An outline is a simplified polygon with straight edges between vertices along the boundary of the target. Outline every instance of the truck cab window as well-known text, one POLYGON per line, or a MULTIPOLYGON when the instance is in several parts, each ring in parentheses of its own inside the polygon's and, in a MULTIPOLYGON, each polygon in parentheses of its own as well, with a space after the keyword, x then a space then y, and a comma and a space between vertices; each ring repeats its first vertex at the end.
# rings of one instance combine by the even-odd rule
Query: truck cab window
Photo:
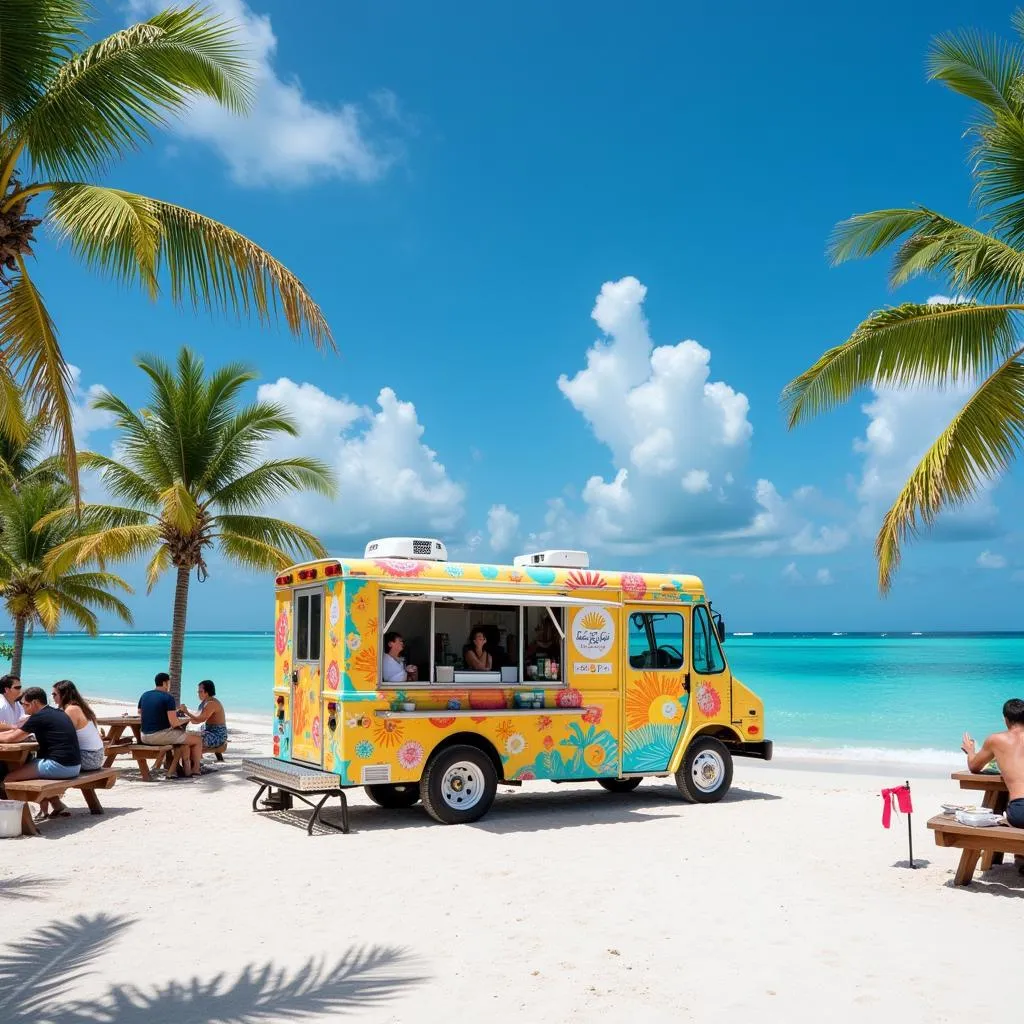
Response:
POLYGON ((682 615, 676 613, 634 612, 629 616, 628 651, 630 667, 639 670, 664 669, 672 670, 682 668, 684 661, 684 621, 682 615))
POLYGON ((725 671, 725 660, 718 641, 717 632, 706 607, 700 604, 694 610, 693 635, 693 667, 695 671, 704 674, 715 674, 725 671))

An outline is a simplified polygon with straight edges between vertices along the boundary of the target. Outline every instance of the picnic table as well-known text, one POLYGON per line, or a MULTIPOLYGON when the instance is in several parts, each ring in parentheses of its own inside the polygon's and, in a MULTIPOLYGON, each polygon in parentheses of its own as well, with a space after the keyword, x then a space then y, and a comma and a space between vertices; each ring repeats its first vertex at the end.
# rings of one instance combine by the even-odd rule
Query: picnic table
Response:
POLYGON ((20 766, 26 762, 31 754, 35 752, 38 744, 34 740, 13 743, 9 742, 0 743, 0 760, 14 767, 20 766))
MULTIPOLYGON (((939 815, 929 820, 928 826, 935 833, 937 845, 957 847, 963 850, 954 880, 956 885, 965 885, 970 882, 980 858, 980 870, 987 871, 995 864, 1002 864, 1005 851, 1019 856, 1024 854, 1024 831, 1004 826, 983 828, 959 825, 951 816, 939 815)), ((983 792, 982 807, 996 814, 1005 814, 1009 800, 1009 793, 1000 773, 953 772, 951 777, 963 789, 983 792)))
POLYGON ((106 745, 118 744, 125 730, 130 729, 136 742, 141 742, 141 716, 135 715, 117 715, 119 716, 99 717, 96 720, 97 725, 105 730, 101 735, 106 745))

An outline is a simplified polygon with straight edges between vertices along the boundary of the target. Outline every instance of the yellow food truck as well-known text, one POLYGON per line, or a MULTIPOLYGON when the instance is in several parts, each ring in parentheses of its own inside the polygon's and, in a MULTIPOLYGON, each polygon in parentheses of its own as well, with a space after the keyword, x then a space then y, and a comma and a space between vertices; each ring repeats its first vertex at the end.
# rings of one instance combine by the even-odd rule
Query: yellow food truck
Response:
POLYGON ((363 786, 371 799, 383 807, 408 807, 420 800, 431 817, 446 824, 476 821, 490 809, 498 783, 594 781, 613 793, 631 792, 647 776, 673 776, 683 799, 703 803, 717 802, 730 789, 734 756, 771 759, 761 699, 732 675, 721 645, 725 630, 695 575, 592 571, 585 552, 555 550, 518 556, 511 566, 451 562, 441 541, 391 537, 369 543, 363 558, 324 559, 293 566, 276 577, 274 758, 292 765, 335 774, 342 788, 363 786))

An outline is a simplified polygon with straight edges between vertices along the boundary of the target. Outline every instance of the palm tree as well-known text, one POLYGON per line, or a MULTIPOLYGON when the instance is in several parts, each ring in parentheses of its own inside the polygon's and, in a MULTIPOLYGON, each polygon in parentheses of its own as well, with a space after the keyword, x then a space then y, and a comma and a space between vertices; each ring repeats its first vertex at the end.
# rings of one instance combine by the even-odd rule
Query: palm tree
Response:
POLYGON ((66 482, 63 462, 60 458, 49 453, 52 449, 53 437, 43 416, 26 409, 23 395, 16 390, 10 397, 10 401, 18 406, 13 411, 16 421, 24 425, 13 436, 0 427, 0 486, 17 490, 22 485, 32 482, 46 482, 56 485, 66 482))
POLYGON ((65 616, 92 636, 99 630, 95 609, 116 614, 128 624, 132 621, 131 611, 111 590, 116 588, 131 593, 131 587, 119 576, 106 572, 56 566, 49 556, 73 538, 82 529, 73 517, 53 518, 52 513, 67 507, 73 496, 70 486, 37 481, 24 483, 16 490, 4 488, 0 493, 0 596, 15 626, 11 673, 20 675, 26 633, 38 624, 50 633, 56 632, 65 616))
POLYGON ((252 98, 252 77, 230 23, 195 5, 171 9, 89 45, 84 32, 90 9, 87 0, 3 0, 0 8, 0 429, 16 438, 26 431, 10 398, 22 379, 44 417, 56 430, 76 497, 78 486, 70 397, 71 378, 58 341, 57 329, 27 268, 38 228, 44 225, 90 268, 143 290, 155 299, 164 287, 176 304, 253 314, 264 323, 281 313, 293 334, 308 333, 318 346, 334 345, 325 318, 298 279, 258 245, 222 224, 183 207, 89 181, 118 158, 135 149, 196 97, 207 96, 236 112, 244 112, 252 98), (35 200, 45 200, 45 205, 32 211, 35 200))
MULTIPOLYGON (((901 544, 924 527, 930 527, 942 509, 970 502, 987 481, 1010 468, 1024 437, 1024 350, 1018 330, 1024 306, 1024 47, 971 32, 944 35, 933 42, 929 57, 929 75, 979 105, 971 128, 973 197, 980 216, 979 226, 966 225, 923 206, 883 210, 856 216, 837 225, 830 245, 834 262, 872 255, 897 244, 889 281, 894 289, 922 274, 942 275, 954 299, 936 304, 906 303, 874 312, 859 325, 847 341, 825 352, 817 362, 787 386, 782 397, 791 427, 850 398, 859 389, 870 384, 901 387, 969 385, 970 396, 920 460, 886 514, 875 544, 880 591, 887 593, 901 558, 901 544)), ((1013 18, 1018 35, 1024 36, 1024 12, 1013 18)))
MULTIPOLYGON (((191 570, 202 582, 207 576, 206 553, 214 547, 231 562, 259 571, 276 571, 306 555, 322 557, 326 549, 312 533, 292 523, 254 513, 266 502, 298 490, 331 496, 335 492, 332 474, 324 463, 314 458, 260 459, 261 445, 277 435, 297 436, 297 427, 281 406, 261 400, 240 408, 237 401, 241 389, 256 378, 254 373, 235 363, 206 376, 202 359, 183 347, 174 370, 156 357, 144 357, 136 363, 150 377, 151 393, 147 408, 137 412, 108 391, 94 399, 94 407, 113 413, 122 435, 115 448, 121 460, 88 451, 78 454, 82 466, 99 471, 110 495, 126 504, 82 504, 80 514, 87 533, 70 540, 54 555, 56 565, 133 558, 148 554, 147 579, 148 590, 172 566, 176 573, 169 669, 172 693, 179 695, 191 570)), ((63 510, 56 518, 75 519, 74 507, 63 510)))

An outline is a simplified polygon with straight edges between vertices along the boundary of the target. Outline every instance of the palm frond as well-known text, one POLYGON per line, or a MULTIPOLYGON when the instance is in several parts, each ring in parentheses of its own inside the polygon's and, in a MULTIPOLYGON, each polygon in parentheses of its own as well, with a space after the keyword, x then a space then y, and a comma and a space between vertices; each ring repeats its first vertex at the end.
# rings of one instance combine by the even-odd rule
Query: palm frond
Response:
POLYGON ((188 534, 198 526, 200 510, 195 497, 181 481, 176 481, 174 485, 166 489, 160 496, 159 500, 161 509, 160 516, 161 520, 177 531, 188 534))
POLYGON ((149 553, 161 540, 160 527, 155 525, 127 525, 110 528, 70 540, 55 548, 48 559, 48 565, 59 567, 75 564, 81 565, 95 560, 101 563, 127 561, 149 553))
POLYGON ((985 483, 1010 467, 1024 440, 1024 366, 1016 353, 980 385, 921 459, 886 515, 876 541, 875 550, 878 561, 880 590, 884 593, 890 589, 893 576, 901 561, 901 546, 907 538, 916 534, 922 525, 931 526, 943 508, 968 502, 985 483))
POLYGON ((786 386, 781 397, 791 426, 841 403, 862 387, 877 383, 900 387, 949 385, 985 375, 1016 349, 1014 314, 1024 306, 962 303, 927 305, 907 304, 877 312, 862 323, 847 342, 824 353, 814 365, 786 386))
POLYGON ((82 26, 88 15, 88 5, 82 0, 5 0, 0 6, 0 116, 5 123, 23 116, 32 108, 65 59, 72 53, 72 48, 83 37, 82 26))
POLYGON ((293 562, 304 557, 320 558, 328 556, 327 550, 319 539, 311 532, 297 525, 276 518, 254 515, 220 515, 216 517, 217 530, 237 537, 265 543, 277 550, 288 552, 293 562))
POLYGON ((159 492, 147 479, 124 464, 104 455, 91 452, 79 452, 79 463, 81 467, 94 470, 99 472, 106 488, 114 498, 123 499, 139 506, 151 506, 159 501, 159 492))
POLYGON ((59 344, 53 322, 40 294, 29 277, 23 258, 18 256, 19 273, 9 287, 0 294, 0 342, 7 348, 7 358, 15 374, 22 377, 24 388, 36 399, 40 414, 53 426, 66 464, 68 478, 77 498, 79 485, 70 395, 73 389, 73 381, 59 344))
POLYGON ((147 594, 151 593, 159 579, 171 568, 173 564, 169 548, 164 544, 160 544, 147 564, 146 571, 147 594))
POLYGON ((306 491, 331 497, 335 494, 335 480, 331 469, 319 459, 302 456, 287 459, 267 460, 243 475, 234 479, 211 495, 210 503, 228 512, 235 512, 254 507, 296 491, 306 491))
POLYGON ((852 259, 869 257, 881 251, 905 234, 918 231, 927 226, 929 221, 928 212, 922 209, 904 209, 880 210, 854 216, 837 224, 830 237, 828 250, 831 261, 836 265, 852 259))
POLYGON ((125 602, 105 588, 117 586, 131 593, 133 589, 121 578, 112 574, 97 574, 107 578, 100 584, 91 586, 77 580, 73 577, 66 577, 54 588, 60 603, 66 609, 72 604, 77 604, 87 608, 93 608, 115 615, 127 624, 131 624, 134 620, 130 609, 125 602))
MULTIPOLYGON (((29 420, 25 414, 22 389, 12 373, 6 361, 0 360, 0 437, 6 445, 20 445, 28 441, 30 434, 29 420)), ((5 336, 0 333, 0 339, 5 336)))
POLYGON ((1024 53, 1019 45, 973 30, 942 34, 933 41, 927 61, 929 79, 941 81, 953 90, 990 108, 1014 115, 1022 113, 1017 86, 1024 71, 1024 53))
POLYGON ((262 451, 262 443, 275 435, 298 436, 298 429, 292 417, 278 403, 256 402, 237 411, 218 431, 218 450, 210 461, 199 483, 204 489, 214 493, 251 468, 254 460, 262 451))
POLYGON ((260 572, 277 572, 293 563, 293 559, 288 553, 268 543, 222 530, 219 536, 219 546, 222 553, 230 560, 241 566, 260 572))
POLYGON ((161 12, 149 20, 121 30, 63 61, 41 96, 10 126, 11 141, 26 148, 33 165, 57 176, 86 175, 149 140, 151 127, 165 127, 169 115, 178 114, 194 96, 206 96, 239 113, 245 110, 252 98, 252 77, 232 23, 195 5, 161 12))

